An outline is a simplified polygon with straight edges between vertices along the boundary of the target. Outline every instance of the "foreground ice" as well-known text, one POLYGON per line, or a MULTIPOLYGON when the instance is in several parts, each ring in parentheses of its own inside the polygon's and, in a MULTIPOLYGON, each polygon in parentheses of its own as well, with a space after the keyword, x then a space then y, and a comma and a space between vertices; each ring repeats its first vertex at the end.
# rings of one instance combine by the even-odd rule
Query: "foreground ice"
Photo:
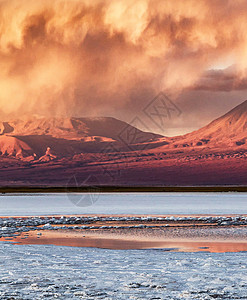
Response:
POLYGON ((0 299, 170 299, 247 299, 247 253, 190 253, 168 252, 164 249, 142 250, 114 250, 67 247, 47 245, 13 245, 6 243, 0 243, 0 264, 1 268, 0 279, 0 299))

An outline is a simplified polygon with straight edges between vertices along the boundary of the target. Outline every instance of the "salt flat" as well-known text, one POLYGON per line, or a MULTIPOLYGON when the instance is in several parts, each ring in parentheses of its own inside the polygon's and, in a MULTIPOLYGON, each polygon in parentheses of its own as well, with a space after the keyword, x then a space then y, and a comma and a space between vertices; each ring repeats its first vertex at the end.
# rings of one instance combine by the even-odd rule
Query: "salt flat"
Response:
POLYGON ((0 263, 1 267, 0 282, 0 299, 7 299, 168 299, 246 299, 247 281, 247 252, 237 253, 190 253, 168 252, 162 249, 146 250, 115 250, 67 247, 47 245, 20 245, 0 244, 0 263))
MULTIPOLYGON (((246 252, 247 206, 245 194, 228 193, 224 194, 215 193, 209 194, 151 194, 124 194, 118 195, 100 194, 96 202, 91 206, 76 206, 68 195, 6 195, 0 197, 1 216, 0 223, 1 230, 0 255, 0 299, 138 299, 246 299, 247 281, 247 256, 246 252)), ((73 194, 78 199, 83 201, 82 194, 73 194)))

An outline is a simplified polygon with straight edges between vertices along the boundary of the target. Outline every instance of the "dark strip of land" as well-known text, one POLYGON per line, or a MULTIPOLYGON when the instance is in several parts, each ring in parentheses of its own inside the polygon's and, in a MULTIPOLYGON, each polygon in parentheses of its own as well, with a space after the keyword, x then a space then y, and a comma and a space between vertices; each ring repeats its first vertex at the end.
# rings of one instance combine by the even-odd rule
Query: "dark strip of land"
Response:
POLYGON ((146 192, 206 192, 204 193, 213 192, 247 192, 247 186, 163 186, 145 186, 147 187, 139 186, 97 186, 67 187, 37 187, 33 186, 29 187, 8 186, 6 187, 0 187, 0 194, 19 193, 116 193, 139 192, 141 193, 146 192))

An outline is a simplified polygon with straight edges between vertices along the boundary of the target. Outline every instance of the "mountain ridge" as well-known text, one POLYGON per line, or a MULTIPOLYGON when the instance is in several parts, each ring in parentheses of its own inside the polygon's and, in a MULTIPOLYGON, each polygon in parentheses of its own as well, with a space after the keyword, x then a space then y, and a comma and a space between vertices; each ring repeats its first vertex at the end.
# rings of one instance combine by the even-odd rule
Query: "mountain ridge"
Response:
POLYGON ((213 147, 223 146, 232 147, 244 145, 246 143, 247 135, 247 100, 246 100, 226 113, 220 117, 212 121, 208 124, 199 129, 187 134, 173 138, 173 141, 181 146, 187 147, 192 146, 207 146, 211 145, 213 147))
POLYGON ((115 148, 119 151, 129 151, 128 147, 131 145, 133 149, 138 148, 138 144, 143 143, 148 143, 154 141, 158 141, 161 135, 142 131, 125 122, 112 117, 80 118, 55 118, 35 117, 22 120, 21 119, 8 122, 0 122, 0 137, 2 141, 0 149, 1 154, 7 156, 15 156, 19 158, 30 156, 31 159, 39 158, 46 155, 48 147, 54 157, 73 156, 73 155, 86 152, 102 152, 104 147, 109 143, 113 143, 115 148), (133 131, 137 137, 129 139, 126 135, 128 131, 133 131), (28 146, 30 151, 25 151, 28 146))
POLYGON ((178 148, 199 149, 225 148, 232 149, 240 146, 244 147, 247 141, 247 100, 246 100, 220 117, 214 120, 205 126, 193 132, 184 135, 169 138, 149 132, 145 132, 125 122, 112 117, 107 117, 55 118, 37 117, 15 120, 8 122, 0 122, 0 155, 13 156, 21 159, 27 157, 31 160, 35 160, 43 157, 44 161, 58 157, 65 157, 83 153, 100 153, 104 152, 105 147, 111 145, 113 152, 139 151, 144 150, 156 152, 160 152, 170 149, 178 148))

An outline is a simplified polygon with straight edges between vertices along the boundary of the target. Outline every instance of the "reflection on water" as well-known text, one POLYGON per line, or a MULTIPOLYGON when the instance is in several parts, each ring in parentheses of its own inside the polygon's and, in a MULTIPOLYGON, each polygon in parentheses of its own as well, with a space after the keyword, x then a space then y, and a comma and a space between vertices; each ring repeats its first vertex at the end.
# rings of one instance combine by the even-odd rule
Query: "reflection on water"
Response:
POLYGON ((198 240, 172 239, 157 240, 147 239, 136 239, 135 237, 129 238, 124 237, 102 236, 90 236, 77 232, 61 231, 42 231, 42 235, 38 235, 36 232, 23 233, 19 236, 12 238, 0 238, 0 241, 7 241, 20 244, 51 244, 61 246, 84 247, 88 247, 123 250, 126 249, 159 249, 159 251, 171 251, 194 252, 202 251, 200 252, 236 252, 247 251, 247 241, 218 241, 214 240, 202 241, 198 240))

